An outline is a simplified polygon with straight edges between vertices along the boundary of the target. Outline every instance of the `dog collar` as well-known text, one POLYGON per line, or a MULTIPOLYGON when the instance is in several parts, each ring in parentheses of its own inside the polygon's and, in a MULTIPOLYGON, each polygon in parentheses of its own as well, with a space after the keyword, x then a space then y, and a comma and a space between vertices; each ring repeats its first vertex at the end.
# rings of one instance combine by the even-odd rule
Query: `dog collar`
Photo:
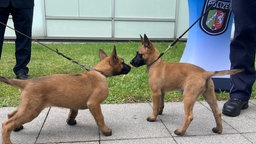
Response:
POLYGON ((156 58, 158 59, 156 59, 151 63, 147 66, 149 67, 153 65, 153 64, 161 58, 162 54, 162 53, 156 58))
POLYGON ((108 77, 108 75, 107 75, 103 72, 99 70, 95 69, 90 69, 96 71, 103 75, 103 76, 108 77))

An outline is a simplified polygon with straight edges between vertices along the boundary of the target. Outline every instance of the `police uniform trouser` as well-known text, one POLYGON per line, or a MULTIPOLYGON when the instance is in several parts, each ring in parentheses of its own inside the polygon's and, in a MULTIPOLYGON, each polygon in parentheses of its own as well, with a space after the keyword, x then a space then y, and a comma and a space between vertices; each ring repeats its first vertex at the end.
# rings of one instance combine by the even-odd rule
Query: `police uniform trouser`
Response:
MULTIPOLYGON (((9 15, 11 13, 14 24, 14 28, 30 37, 31 37, 32 29, 31 30, 32 25, 33 15, 33 8, 14 8, 11 6, 4 8, 0 8, 0 21, 4 23, 7 23, 9 15)), ((30 60, 31 56, 31 40, 28 38, 16 32, 15 50, 16 64, 13 69, 14 73, 16 74, 20 73, 24 73, 27 74, 29 70, 27 66, 30 60)), ((2 25, 0 25, 0 59, 1 57, 2 49, 4 37, 4 35, 6 27, 2 25)))
POLYGON ((234 14, 235 28, 235 34, 230 46, 230 55, 231 69, 240 68, 244 68, 245 70, 244 72, 231 76, 231 80, 230 99, 237 99, 245 101, 249 100, 251 95, 252 89, 253 84, 255 80, 255 64, 254 66, 255 59, 256 37, 256 0, 232 0, 232 10, 234 14))

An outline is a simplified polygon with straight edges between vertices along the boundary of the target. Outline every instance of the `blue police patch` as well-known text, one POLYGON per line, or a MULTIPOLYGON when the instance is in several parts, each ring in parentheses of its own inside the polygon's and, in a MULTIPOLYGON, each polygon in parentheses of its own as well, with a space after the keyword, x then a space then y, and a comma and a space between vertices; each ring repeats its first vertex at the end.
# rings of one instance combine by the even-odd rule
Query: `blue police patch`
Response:
POLYGON ((200 20, 200 26, 202 30, 206 33, 210 35, 219 35, 225 32, 228 26, 229 20, 230 20, 231 10, 231 4, 230 0, 218 0, 215 4, 215 0, 206 0, 202 12, 203 14, 206 13, 200 20), (210 9, 208 12, 207 10, 210 8, 210 9), (210 6, 214 5, 213 6, 213 7, 210 6))

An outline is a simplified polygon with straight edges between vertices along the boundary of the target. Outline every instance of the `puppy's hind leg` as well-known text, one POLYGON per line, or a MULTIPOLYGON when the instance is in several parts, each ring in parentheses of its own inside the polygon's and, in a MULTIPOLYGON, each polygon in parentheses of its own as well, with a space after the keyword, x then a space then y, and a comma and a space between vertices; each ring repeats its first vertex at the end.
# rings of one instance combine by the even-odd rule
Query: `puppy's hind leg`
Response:
POLYGON ((184 135, 186 131, 193 119, 193 108, 196 101, 200 93, 198 90, 200 89, 197 89, 195 90, 192 85, 188 85, 190 86, 186 86, 188 87, 184 89, 183 98, 184 96, 184 119, 182 127, 175 130, 174 133, 177 135, 183 136, 184 135))
MULTIPOLYGON (((13 111, 9 113, 8 114, 8 119, 12 118, 17 112, 18 110, 17 109, 13 111)), ((21 126, 19 126, 15 128, 14 129, 15 132, 17 132, 23 129, 24 128, 22 124, 21 126)))
POLYGON ((78 113, 78 110, 70 109, 70 112, 68 117, 66 121, 68 125, 76 125, 77 123, 75 119, 78 113))
POLYGON ((8 119, 9 119, 14 116, 17 112, 19 110, 15 109, 14 111, 8 113, 8 119))
POLYGON ((215 133, 221 134, 223 130, 222 124, 221 113, 218 107, 216 96, 214 90, 214 86, 212 80, 208 80, 207 85, 205 86, 207 86, 206 90, 203 94, 204 97, 206 101, 209 105, 213 113, 216 123, 216 127, 215 127, 211 130, 215 133))
POLYGON ((12 113, 14 115, 10 115, 10 118, 6 121, 2 123, 2 140, 3 144, 9 144, 11 143, 10 139, 11 131, 18 127, 19 127, 28 122, 29 122, 35 118, 39 114, 42 109, 37 109, 37 110, 29 108, 25 108, 19 107, 16 112, 12 113))

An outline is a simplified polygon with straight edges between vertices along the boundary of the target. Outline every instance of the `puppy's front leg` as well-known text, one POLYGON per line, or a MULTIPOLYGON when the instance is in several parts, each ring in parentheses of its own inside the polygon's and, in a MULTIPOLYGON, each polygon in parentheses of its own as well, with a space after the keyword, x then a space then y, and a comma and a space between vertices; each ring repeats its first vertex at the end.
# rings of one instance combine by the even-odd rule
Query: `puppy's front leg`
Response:
POLYGON ((157 116, 158 116, 159 111, 159 107, 160 97, 162 95, 157 92, 153 92, 152 94, 153 108, 153 112, 147 119, 147 121, 152 122, 156 121, 157 116))
POLYGON ((162 93, 161 95, 160 104, 160 108, 158 114, 161 115, 162 115, 164 107, 164 97, 165 93, 162 93))
POLYGON ((94 104, 90 103, 92 104, 88 104, 88 107, 90 111, 94 117, 97 124, 99 128, 105 136, 111 136, 112 134, 112 130, 105 125, 104 119, 101 109, 100 104, 94 104))
POLYGON ((76 110, 70 109, 70 112, 67 120, 66 121, 68 125, 76 125, 77 124, 75 119, 78 113, 78 110, 76 110))
POLYGON ((185 91, 184 96, 184 120, 183 124, 181 128, 175 130, 174 133, 177 135, 183 136, 185 133, 190 124, 193 119, 193 108, 197 98, 197 95, 189 95, 191 94, 190 92, 186 93, 185 91))

